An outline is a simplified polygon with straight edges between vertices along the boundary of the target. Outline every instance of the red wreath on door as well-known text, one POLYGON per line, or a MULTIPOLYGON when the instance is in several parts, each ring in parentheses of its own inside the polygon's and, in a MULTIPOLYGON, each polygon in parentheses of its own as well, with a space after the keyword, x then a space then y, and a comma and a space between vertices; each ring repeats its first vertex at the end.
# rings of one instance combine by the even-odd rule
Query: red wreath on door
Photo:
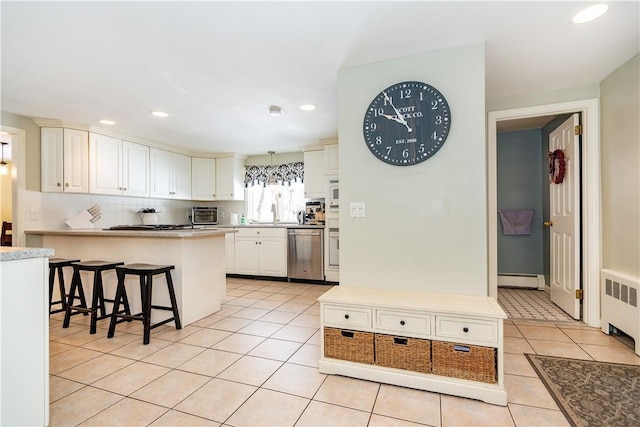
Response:
POLYGON ((565 176, 566 168, 566 163, 564 154, 562 150, 558 149, 548 154, 549 162, 549 172, 550 182, 557 184, 562 183, 565 176))

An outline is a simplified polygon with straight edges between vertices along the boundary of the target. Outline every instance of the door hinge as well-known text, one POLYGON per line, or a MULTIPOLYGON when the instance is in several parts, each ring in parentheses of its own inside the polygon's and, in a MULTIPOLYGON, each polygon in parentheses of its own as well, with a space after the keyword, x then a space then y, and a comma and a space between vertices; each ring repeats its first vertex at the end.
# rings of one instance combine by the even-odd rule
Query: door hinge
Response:
POLYGON ((583 291, 582 289, 578 289, 577 291, 576 289, 576 299, 582 300, 583 298, 583 291))
POLYGON ((576 125, 574 129, 574 133, 576 136, 581 135, 582 135, 582 125, 576 125))

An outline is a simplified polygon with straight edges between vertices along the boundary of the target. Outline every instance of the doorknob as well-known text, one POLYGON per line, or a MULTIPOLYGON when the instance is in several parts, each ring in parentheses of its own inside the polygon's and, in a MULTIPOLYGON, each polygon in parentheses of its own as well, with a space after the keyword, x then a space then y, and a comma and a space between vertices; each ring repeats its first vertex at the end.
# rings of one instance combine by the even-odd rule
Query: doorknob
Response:
POLYGON ((553 226, 553 222, 551 221, 544 221, 542 226, 549 227, 553 226))

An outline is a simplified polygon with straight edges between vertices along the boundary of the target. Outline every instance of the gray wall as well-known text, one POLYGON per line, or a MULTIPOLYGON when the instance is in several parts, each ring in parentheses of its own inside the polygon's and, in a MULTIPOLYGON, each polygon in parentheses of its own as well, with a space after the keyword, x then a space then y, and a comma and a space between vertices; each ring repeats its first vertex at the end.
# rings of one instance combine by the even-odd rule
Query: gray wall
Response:
POLYGON ((544 267, 543 258, 542 219, 544 215, 543 206, 543 187, 542 183, 543 167, 543 160, 541 154, 542 137, 540 129, 525 130, 499 133, 497 137, 497 201, 499 210, 508 209, 534 209, 535 213, 533 218, 531 235, 503 235, 502 226, 498 216, 498 273, 535 274, 543 274, 544 267))
POLYGON ((640 279, 640 117, 640 57, 637 55, 601 82, 601 157, 602 219, 602 230, 603 242, 602 247, 603 267, 640 279))
POLYGON ((341 201, 340 216, 341 239, 340 270, 341 286, 423 290, 459 294, 488 295, 486 203, 486 149, 484 68, 484 46, 480 44, 433 52, 340 70, 338 77, 339 140, 341 201), (423 81, 439 89, 447 99, 452 111, 452 128, 446 143, 433 157, 417 165, 402 167, 389 165, 375 158, 365 145, 362 128, 364 114, 371 100, 385 88, 395 83, 408 80, 423 81), (354 202, 366 203, 366 218, 349 218, 349 205, 354 202))

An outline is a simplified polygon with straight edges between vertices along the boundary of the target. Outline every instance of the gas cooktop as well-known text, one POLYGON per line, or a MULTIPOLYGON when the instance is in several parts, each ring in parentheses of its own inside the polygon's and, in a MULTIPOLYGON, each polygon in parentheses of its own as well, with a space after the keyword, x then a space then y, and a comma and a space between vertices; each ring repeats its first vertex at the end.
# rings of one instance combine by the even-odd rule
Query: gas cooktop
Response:
POLYGON ((200 226, 189 224, 161 224, 147 225, 141 224, 139 225, 119 225, 113 226, 104 230, 146 230, 151 231, 174 230, 179 230, 190 229, 203 228, 200 226))

